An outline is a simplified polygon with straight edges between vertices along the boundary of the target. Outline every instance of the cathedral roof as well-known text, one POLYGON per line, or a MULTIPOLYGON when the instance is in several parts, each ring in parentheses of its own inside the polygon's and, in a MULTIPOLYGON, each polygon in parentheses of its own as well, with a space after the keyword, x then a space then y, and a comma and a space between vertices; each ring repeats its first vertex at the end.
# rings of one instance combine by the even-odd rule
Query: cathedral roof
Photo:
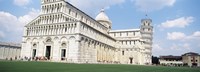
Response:
POLYGON ((96 16, 95 20, 100 21, 106 21, 110 22, 110 19, 109 18, 105 13, 103 8, 97 16, 96 16))
POLYGON ((124 29, 122 30, 112 30, 109 32, 129 32, 136 31, 140 31, 140 29, 124 29))

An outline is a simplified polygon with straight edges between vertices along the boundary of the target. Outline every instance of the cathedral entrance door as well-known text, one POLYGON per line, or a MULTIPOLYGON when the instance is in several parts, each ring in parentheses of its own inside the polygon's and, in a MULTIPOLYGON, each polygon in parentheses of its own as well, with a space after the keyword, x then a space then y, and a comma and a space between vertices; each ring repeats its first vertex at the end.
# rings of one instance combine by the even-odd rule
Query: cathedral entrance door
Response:
POLYGON ((33 49, 32 54, 33 59, 36 55, 36 49, 33 49))
POLYGON ((46 51, 45 58, 46 56, 49 61, 51 54, 51 46, 46 46, 46 51))
POLYGON ((130 57, 129 60, 130 60, 130 64, 134 63, 133 62, 133 57, 130 57))
POLYGON ((61 49, 61 60, 65 60, 66 54, 66 49, 61 49))

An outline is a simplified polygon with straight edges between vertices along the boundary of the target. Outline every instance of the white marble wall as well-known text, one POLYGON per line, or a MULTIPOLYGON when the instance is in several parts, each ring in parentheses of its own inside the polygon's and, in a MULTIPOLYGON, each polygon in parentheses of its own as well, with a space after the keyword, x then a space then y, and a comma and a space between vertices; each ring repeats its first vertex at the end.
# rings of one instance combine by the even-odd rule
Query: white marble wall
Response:
POLYGON ((42 6, 41 15, 32 21, 27 25, 25 27, 23 41, 22 46, 22 50, 21 55, 24 57, 31 57, 32 55, 32 49, 36 49, 36 56, 40 57, 45 56, 46 50, 46 46, 51 46, 51 61, 61 61, 61 49, 66 49, 66 58, 65 62, 80 63, 107 63, 118 62, 124 64, 129 64, 130 62, 129 58, 133 56, 133 64, 144 64, 145 62, 144 46, 141 37, 140 29, 127 30, 117 31, 112 31, 108 32, 108 31, 107 27, 106 27, 95 20, 70 4, 66 2, 61 0, 54 2, 47 2, 46 0, 42 0, 42 6), (125 55, 121 55, 121 50, 125 50, 125 55), (62 43, 66 43, 66 47, 62 47, 62 43), (33 47, 33 44, 37 44, 37 47, 33 47), (47 42, 49 38, 50 40, 51 41, 47 42))
POLYGON ((8 60, 12 59, 10 58, 15 59, 15 56, 18 60, 20 56, 20 54, 21 49, 22 48, 13 46, 9 45, 11 46, 7 45, 9 46, 5 45, 0 45, 0 59, 10 59, 8 60))

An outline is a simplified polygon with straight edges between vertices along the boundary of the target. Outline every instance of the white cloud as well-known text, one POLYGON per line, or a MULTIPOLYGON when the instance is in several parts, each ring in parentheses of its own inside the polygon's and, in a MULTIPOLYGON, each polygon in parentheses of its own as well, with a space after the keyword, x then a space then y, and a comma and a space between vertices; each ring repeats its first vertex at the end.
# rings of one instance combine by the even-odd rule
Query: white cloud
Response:
POLYGON ((20 16, 18 19, 18 20, 22 25, 23 26, 38 16, 40 11, 39 10, 31 9, 31 11, 27 14, 23 16, 20 16))
POLYGON ((160 23, 162 24, 157 27, 160 27, 161 29, 168 28, 174 28, 172 27, 180 28, 184 28, 189 25, 193 22, 194 22, 194 18, 190 16, 191 17, 183 17, 172 20, 167 20, 166 22, 160 23))
POLYGON ((160 51, 164 49, 158 44, 153 44, 153 51, 160 51))
POLYGON ((190 35, 187 35, 181 32, 177 32, 167 33, 167 39, 170 40, 178 40, 185 41, 192 40, 196 40, 200 39, 200 31, 197 31, 192 34, 190 35))
MULTIPOLYGON (((15 35, 14 37, 16 38, 21 38, 22 35, 19 35, 23 33, 23 29, 25 25, 37 16, 39 15, 39 10, 32 9, 30 12, 27 12, 29 13, 23 16, 17 17, 7 12, 0 11, 0 26, 1 24, 0 30, 4 32, 10 32, 8 33, 4 33, 4 36, 7 36, 3 38, 8 38, 9 40, 8 36, 13 35, 15 35), (18 36, 16 35, 14 34, 19 34, 18 36)), ((18 40, 20 39, 16 39, 18 40)))
POLYGON ((183 48, 188 49, 190 49, 190 47, 191 49, 190 44, 186 43, 184 45, 183 43, 183 48))
POLYGON ((188 36, 184 39, 191 40, 199 40, 200 38, 200 31, 197 31, 195 32, 191 35, 188 36))
POLYGON ((162 47, 163 46, 159 43, 155 42, 154 43, 152 46, 152 52, 154 56, 160 56, 158 55, 162 54, 166 52, 166 49, 162 47))
POLYGON ((200 49, 200 42, 197 47, 199 47, 200 49))
POLYGON ((14 2, 13 2, 15 5, 22 6, 28 5, 31 1, 32 0, 14 0, 14 2))
POLYGON ((126 1, 124 0, 66 0, 68 1, 80 9, 92 16, 95 16, 95 14, 93 14, 98 12, 103 8, 109 9, 111 7, 109 6, 116 5, 120 4, 126 1))
POLYGON ((173 44, 172 47, 169 48, 172 50, 191 50, 190 44, 186 43, 182 44, 173 44))
POLYGON ((194 32, 192 36, 195 37, 200 37, 200 31, 195 31, 197 32, 194 32))
POLYGON ((17 25, 19 24, 19 20, 18 22, 17 17, 7 12, 5 12, 1 11, 0 14, 0 21, 1 27, 4 27, 7 31, 11 31, 10 30, 14 28, 12 27, 19 27, 17 25))
POLYGON ((134 4, 142 11, 150 11, 159 10, 165 7, 170 7, 174 5, 176 1, 177 0, 131 0, 136 3, 134 4))
POLYGON ((163 42, 158 42, 160 43, 155 43, 153 44, 153 48, 152 52, 154 56, 167 55, 180 55, 187 52, 194 51, 193 48, 194 50, 194 48, 191 43, 186 43, 188 42, 182 43, 178 42, 180 43, 172 43, 172 45, 169 43, 165 44, 167 43, 160 44, 163 42))
POLYGON ((172 40, 180 40, 185 38, 186 36, 184 33, 180 32, 173 32, 171 33, 167 33, 167 39, 172 40))
POLYGON ((190 16, 191 17, 182 17, 172 20, 167 20, 166 22, 160 23, 162 24, 157 27, 160 27, 161 29, 166 28, 171 28, 175 27, 180 28, 184 28, 193 22, 194 22, 194 18, 190 16))
POLYGON ((18 18, 15 16, 7 12, 5 12, 1 11, 0 14, 0 24, 4 25, 2 27, 6 28, 7 31, 17 31, 15 30, 19 31, 17 30, 22 30, 24 25, 26 24, 37 16, 39 15, 39 10, 32 9, 30 12, 27 12, 29 13, 23 16, 18 17, 18 18))
MULTIPOLYGON (((198 49, 200 38, 200 31, 196 31, 196 32, 191 33, 193 34, 187 35, 184 33, 180 32, 176 32, 168 33, 167 39, 170 40, 174 40, 173 43, 175 43, 171 46, 167 48, 171 49, 169 51, 174 52, 174 54, 178 54, 177 51, 180 53, 184 53, 192 51, 196 51, 196 49, 198 49)), ((173 41, 169 41, 167 42, 171 42, 173 41)))
POLYGON ((0 39, 5 37, 5 33, 2 31, 0 31, 0 39))

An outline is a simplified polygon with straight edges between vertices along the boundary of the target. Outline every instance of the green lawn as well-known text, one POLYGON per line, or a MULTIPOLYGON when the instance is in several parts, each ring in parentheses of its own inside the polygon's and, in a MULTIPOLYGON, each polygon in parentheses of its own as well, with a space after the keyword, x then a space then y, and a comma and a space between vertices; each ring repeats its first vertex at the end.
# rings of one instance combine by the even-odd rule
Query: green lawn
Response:
POLYGON ((151 66, 147 66, 129 65, 113 65, 95 64, 70 64, 64 63, 42 62, 25 62, 7 61, 0 61, 0 72, 200 72, 200 68, 196 68, 178 67, 169 67, 151 66))

